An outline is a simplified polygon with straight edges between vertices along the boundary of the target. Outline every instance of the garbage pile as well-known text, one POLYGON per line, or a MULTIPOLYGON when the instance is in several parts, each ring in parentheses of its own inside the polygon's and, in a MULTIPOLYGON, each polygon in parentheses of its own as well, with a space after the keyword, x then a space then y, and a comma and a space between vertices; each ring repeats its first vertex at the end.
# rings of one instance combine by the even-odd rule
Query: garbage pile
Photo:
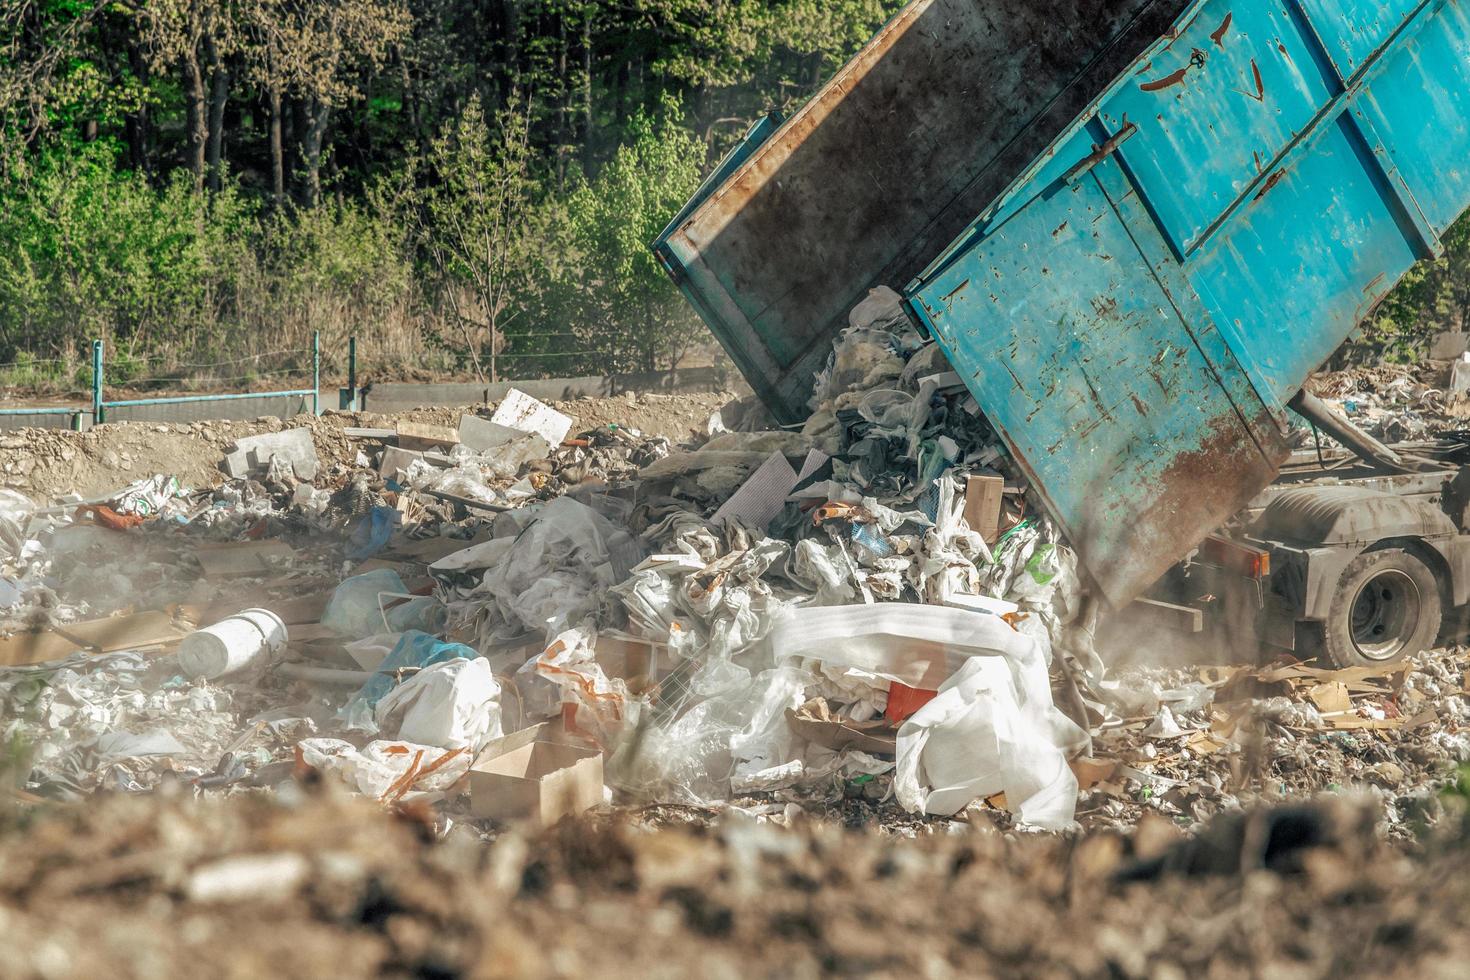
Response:
MULTIPOLYGON (((1314 376, 1309 383, 1310 390, 1370 435, 1388 444, 1420 442, 1464 430, 1470 417, 1470 353, 1452 362, 1427 361, 1415 366, 1387 365, 1354 368, 1314 376)), ((1322 435, 1323 445, 1336 445, 1322 435)), ((1303 437, 1300 444, 1308 445, 1309 441, 1303 437)))
MULTIPOLYGON (((712 415, 699 437, 677 444, 612 424, 574 433, 575 420, 515 390, 488 416, 466 412, 457 424, 344 429, 359 446, 354 466, 323 466, 304 427, 241 438, 222 460, 220 486, 192 491, 165 474, 141 480, 102 500, 0 498, 0 728, 9 747, 8 777, 21 799, 78 798, 104 787, 145 792, 169 781, 223 794, 279 785, 313 771, 386 805, 434 804, 441 821, 548 822, 607 802, 738 809, 782 821, 795 809, 885 806, 928 820, 978 811, 1041 830, 1138 819, 1145 810, 1196 823, 1261 791, 1266 768, 1244 766, 1264 724, 1301 740, 1364 730, 1344 719, 1403 720, 1407 695, 1433 685, 1447 698, 1447 674, 1259 677, 1259 691, 1236 675, 1103 677, 1074 555, 1041 512, 969 393, 937 347, 913 332, 895 293, 880 288, 855 309, 813 391, 811 418, 800 428, 747 431, 760 412, 739 403, 712 415)), ((1401 785, 1427 786, 1470 749, 1439 729, 1401 785)))

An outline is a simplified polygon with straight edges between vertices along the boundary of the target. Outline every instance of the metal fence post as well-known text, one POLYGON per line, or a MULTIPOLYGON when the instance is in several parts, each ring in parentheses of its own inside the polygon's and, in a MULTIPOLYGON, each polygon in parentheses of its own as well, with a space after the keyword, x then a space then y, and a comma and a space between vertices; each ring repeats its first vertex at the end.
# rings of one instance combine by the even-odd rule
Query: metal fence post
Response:
POLYGON ((320 416, 320 357, 319 332, 314 330, 312 344, 312 367, 313 379, 312 412, 314 416, 320 416))
POLYGON ((103 341, 99 339, 93 341, 92 354, 92 411, 94 424, 103 422, 103 341))
POLYGON ((357 366, 356 337, 352 335, 349 339, 348 387, 350 402, 350 410, 354 412, 358 411, 357 366))

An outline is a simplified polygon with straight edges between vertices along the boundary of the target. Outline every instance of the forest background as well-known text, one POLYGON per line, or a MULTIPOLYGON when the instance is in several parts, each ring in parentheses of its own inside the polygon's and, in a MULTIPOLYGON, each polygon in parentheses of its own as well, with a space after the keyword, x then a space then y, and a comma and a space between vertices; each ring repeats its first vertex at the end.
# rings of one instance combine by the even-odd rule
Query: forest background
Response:
MULTIPOLYGON (((379 377, 529 378, 671 368, 710 355, 708 334, 646 247, 728 148, 764 113, 797 108, 902 5, 894 0, 5 0, 0 11, 0 385, 62 388, 86 383, 91 339, 107 342, 109 381, 145 380, 227 362, 273 370, 297 370, 314 330, 333 352, 355 335, 363 370, 379 377)), ((1412 360, 1435 331, 1470 326, 1470 224, 1462 220, 1443 259, 1421 264, 1380 309, 1356 345, 1369 356, 1412 360)))

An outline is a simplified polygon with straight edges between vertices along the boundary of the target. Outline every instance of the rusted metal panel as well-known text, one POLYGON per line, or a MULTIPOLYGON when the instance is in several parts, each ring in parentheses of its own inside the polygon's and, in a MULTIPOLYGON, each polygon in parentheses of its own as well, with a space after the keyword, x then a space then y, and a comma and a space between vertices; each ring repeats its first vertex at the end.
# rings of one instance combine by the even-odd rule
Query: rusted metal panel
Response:
POLYGON ((763 399, 786 422, 803 418, 811 385, 851 307, 876 284, 902 285, 919 272, 1053 140, 1094 95, 1166 29, 1185 4, 1180 0, 1061 0, 1040 5, 1026 0, 921 0, 906 7, 818 95, 763 144, 684 220, 670 229, 656 245, 668 268, 763 399))
MULTIPOLYGON (((916 295, 918 311, 995 426, 1106 598, 1119 605, 1147 587, 1204 535, 1248 502, 1290 453, 1280 429, 1215 330, 1183 318, 1106 187, 1121 178, 1116 161, 1106 160, 1071 185, 1056 187, 959 255, 916 295)), ((1083 137, 1060 151, 1071 160, 1085 158, 1090 146, 1083 137)))

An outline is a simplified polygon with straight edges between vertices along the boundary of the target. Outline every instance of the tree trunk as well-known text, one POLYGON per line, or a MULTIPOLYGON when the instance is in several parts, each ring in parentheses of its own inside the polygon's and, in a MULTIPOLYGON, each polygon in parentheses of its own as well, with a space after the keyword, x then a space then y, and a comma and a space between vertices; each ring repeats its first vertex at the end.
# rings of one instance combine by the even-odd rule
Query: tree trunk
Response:
POLYGON ((558 11, 558 78, 560 82, 557 115, 558 142, 556 163, 558 193, 564 192, 568 157, 571 151, 572 136, 570 130, 570 103, 572 96, 572 86, 568 75, 569 59, 569 38, 566 19, 568 11, 564 8, 558 11))
POLYGON ((303 144, 306 181, 307 203, 314 208, 321 201, 321 160, 323 141, 330 115, 330 107, 314 97, 309 104, 303 144))
POLYGON ((222 184, 222 172, 221 167, 224 136, 224 116, 228 98, 229 72, 220 59, 217 47, 212 37, 205 35, 204 44, 211 77, 208 111, 208 136, 206 158, 209 188, 214 191, 220 191, 222 184))
POLYGON ((193 175, 196 190, 202 190, 204 185, 207 135, 206 98, 203 74, 197 57, 192 50, 184 60, 183 69, 184 90, 186 101, 187 161, 193 175))
POLYGON ((272 190, 275 209, 280 209, 284 204, 285 189, 283 139, 282 100, 279 84, 272 84, 268 90, 268 96, 270 115, 270 125, 269 136, 272 171, 272 190))
POLYGON ((582 75, 581 84, 582 106, 582 129, 581 133, 584 169, 590 169, 592 160, 593 104, 592 72, 593 68, 592 35, 592 23, 596 8, 594 4, 585 4, 582 11, 581 37, 582 45, 582 75))
MULTIPOLYGON (((150 138, 150 118, 147 100, 140 100, 136 112, 126 115, 125 130, 129 153, 130 166, 133 171, 146 175, 151 173, 149 146, 150 138)), ((149 82, 148 64, 141 47, 134 40, 128 43, 128 60, 131 73, 146 90, 149 82)))

